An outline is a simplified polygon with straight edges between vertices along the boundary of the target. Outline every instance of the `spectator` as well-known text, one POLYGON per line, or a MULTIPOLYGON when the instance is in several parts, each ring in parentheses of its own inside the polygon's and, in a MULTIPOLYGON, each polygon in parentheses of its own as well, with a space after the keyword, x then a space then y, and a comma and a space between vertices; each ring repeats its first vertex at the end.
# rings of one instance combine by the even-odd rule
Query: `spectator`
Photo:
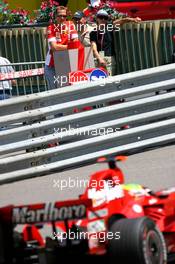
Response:
POLYGON ((83 11, 86 16, 88 16, 92 13, 92 9, 100 6, 101 2, 101 0, 87 0, 88 6, 89 7, 86 7, 83 11))
POLYGON ((73 21, 75 25, 75 27, 78 33, 78 37, 80 41, 85 47, 89 47, 91 46, 90 39, 90 35, 89 35, 90 33, 93 29, 93 27, 87 24, 87 21, 83 12, 82 11, 79 11, 75 12, 75 13, 73 17, 73 21))
POLYGON ((102 9, 97 12, 97 27, 90 34, 90 39, 93 52, 95 59, 96 67, 104 67, 108 71, 109 75, 113 75, 115 74, 116 64, 115 57, 114 40, 114 36, 113 31, 115 30, 119 31, 120 30, 118 26, 119 26, 125 23, 132 22, 138 23, 140 20, 140 18, 131 18, 129 17, 118 19, 110 23, 108 22, 109 20, 109 16, 107 12, 102 9))
POLYGON ((67 8, 63 6, 58 6, 57 11, 56 24, 52 24, 48 26, 47 31, 47 36, 49 49, 46 57, 45 68, 45 76, 48 83, 49 89, 53 89, 57 87, 57 82, 55 78, 54 77, 56 76, 54 64, 53 52, 56 51, 63 51, 68 49, 68 43, 71 41, 78 40, 78 34, 75 30, 75 29, 74 25, 72 21, 67 21, 68 10, 67 8))
MULTIPOLYGON (((5 81, 0 81, 0 100, 2 100, 7 99, 11 97, 12 89, 12 85, 15 85, 16 83, 16 81, 14 80, 9 80, 5 81)), ((0 75, 1 74, 11 73, 15 71, 14 70, 12 66, 11 67, 10 64, 11 64, 9 60, 3 57, 0 57, 0 75), (9 66, 1 66, 2 65, 9 65, 9 66)))

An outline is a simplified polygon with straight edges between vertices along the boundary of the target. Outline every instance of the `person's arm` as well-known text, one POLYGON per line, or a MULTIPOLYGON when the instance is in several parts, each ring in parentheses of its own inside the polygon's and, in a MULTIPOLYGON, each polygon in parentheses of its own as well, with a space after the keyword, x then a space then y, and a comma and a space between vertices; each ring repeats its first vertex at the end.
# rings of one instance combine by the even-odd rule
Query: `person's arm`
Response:
POLYGON ((67 49, 67 45, 61 44, 57 42, 57 40, 55 30, 55 26, 56 25, 52 24, 48 26, 46 34, 48 42, 48 44, 53 52, 56 51, 61 50, 65 50, 67 49))
POLYGON ((126 23, 137 23, 141 22, 141 19, 138 17, 134 18, 128 17, 124 17, 126 18, 117 19, 113 21, 113 24, 116 25, 122 25, 126 23))
POLYGON ((95 42, 93 41, 91 41, 91 45, 94 56, 98 61, 100 65, 105 67, 106 66, 106 62, 105 61, 100 55, 97 49, 97 46, 95 42))
POLYGON ((12 80, 11 81, 11 82, 14 87, 17 83, 18 82, 14 79, 12 80))
POLYGON ((62 51, 67 49, 67 45, 59 44, 57 42, 53 41, 49 43, 50 45, 51 50, 54 51, 62 51))
POLYGON ((12 80, 11 81, 13 86, 15 86, 17 83, 18 82, 14 79, 12 80))
POLYGON ((97 48, 97 38, 96 40, 97 36, 96 37, 97 32, 95 31, 91 31, 90 34, 90 40, 91 46, 93 53, 94 57, 98 60, 99 64, 103 67, 106 67, 106 62, 100 55, 97 48))
MULTIPOLYGON (((8 66, 7 69, 8 73, 14 73, 15 71, 13 67, 12 66, 8 66)), ((11 83, 14 87, 17 83, 17 80, 16 79, 12 79, 14 80, 11 80, 11 83)), ((12 63, 10 61, 6 59, 6 61, 9 65, 10 64, 12 63)))
POLYGON ((72 42, 77 42, 79 40, 78 35, 78 33, 74 24, 72 21, 68 21, 69 35, 71 43, 72 42))

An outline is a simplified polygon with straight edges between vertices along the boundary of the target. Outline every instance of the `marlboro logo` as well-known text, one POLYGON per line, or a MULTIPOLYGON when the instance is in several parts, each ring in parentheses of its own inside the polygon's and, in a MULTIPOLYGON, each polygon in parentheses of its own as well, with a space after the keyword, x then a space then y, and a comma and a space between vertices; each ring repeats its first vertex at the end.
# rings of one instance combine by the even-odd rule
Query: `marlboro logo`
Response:
POLYGON ((82 204, 76 205, 67 206, 63 206, 59 208, 56 207, 56 204, 52 203, 48 203, 43 205, 43 208, 39 209, 31 208, 31 206, 17 207, 13 208, 13 223, 17 224, 34 223, 40 222, 60 221, 77 219, 81 219, 86 217, 86 206, 82 204))

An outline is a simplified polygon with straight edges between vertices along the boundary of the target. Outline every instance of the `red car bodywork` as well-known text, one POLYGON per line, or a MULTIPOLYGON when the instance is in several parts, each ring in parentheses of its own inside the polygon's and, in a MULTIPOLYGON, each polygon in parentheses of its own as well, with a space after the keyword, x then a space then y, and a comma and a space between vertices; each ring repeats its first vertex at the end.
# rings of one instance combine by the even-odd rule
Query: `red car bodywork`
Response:
POLYGON ((167 19, 174 19, 175 17, 175 0, 171 0, 149 1, 144 0, 140 1, 131 1, 122 0, 118 1, 112 1, 114 9, 115 7, 119 12, 128 13, 128 15, 132 16, 133 17, 139 17, 143 20, 148 20, 167 19))
MULTIPOLYGON (((121 170, 117 166, 116 168, 104 170, 96 173, 91 176, 90 180, 89 185, 85 192, 85 193, 80 197, 84 199, 91 198, 93 206, 92 211, 88 213, 94 212, 94 215, 91 220, 88 214, 88 220, 80 222, 82 226, 87 225, 91 222, 94 222, 100 219, 105 221, 106 231, 108 230, 108 225, 110 220, 113 216, 117 216, 117 218, 135 218, 142 217, 146 216, 150 218, 156 223, 160 230, 164 235, 167 247, 167 253, 175 253, 175 188, 168 189, 157 192, 153 192, 149 189, 136 184, 124 184, 124 176, 121 170), (111 180, 113 183, 113 187, 109 189, 111 189, 116 186, 118 189, 116 188, 116 198, 112 195, 110 198, 110 190, 108 194, 109 200, 106 194, 106 199, 98 199, 98 202, 94 194, 95 199, 88 193, 91 188, 92 190, 92 181, 94 182, 95 178, 97 181, 104 180, 111 180), (95 214, 98 215, 98 212, 105 212, 106 210, 106 214, 101 217, 95 217, 95 214), (116 179, 118 179, 117 183, 115 186, 116 179)), ((91 245, 91 252, 98 254, 100 254, 101 250, 100 246, 93 248, 91 245)), ((97 186, 96 191, 100 191, 99 185, 97 186)), ((100 242, 101 247, 105 246, 100 242)))

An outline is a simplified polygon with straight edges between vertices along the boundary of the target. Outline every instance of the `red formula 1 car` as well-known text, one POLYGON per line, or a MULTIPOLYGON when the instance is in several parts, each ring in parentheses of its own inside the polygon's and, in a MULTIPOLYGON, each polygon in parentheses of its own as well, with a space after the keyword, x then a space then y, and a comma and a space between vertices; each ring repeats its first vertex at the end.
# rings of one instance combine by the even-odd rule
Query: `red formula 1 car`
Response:
POLYGON ((101 263, 108 260, 112 263, 123 264, 127 263, 140 264, 164 264, 170 262, 174 263, 175 249, 175 188, 166 189, 158 192, 154 192, 149 189, 138 184, 124 184, 124 174, 116 164, 116 161, 124 160, 124 157, 108 158, 99 159, 100 162, 108 162, 110 168, 93 174, 83 195, 77 200, 62 202, 21 206, 16 207, 11 206, 0 209, 0 263, 16 263, 20 264, 29 263, 43 263, 41 264, 67 263, 67 258, 75 263, 82 262, 84 258, 91 261, 99 259, 101 263), (41 227, 51 228, 50 237, 42 235, 41 227), (19 224, 25 225, 21 233, 14 231, 14 227, 19 224))

